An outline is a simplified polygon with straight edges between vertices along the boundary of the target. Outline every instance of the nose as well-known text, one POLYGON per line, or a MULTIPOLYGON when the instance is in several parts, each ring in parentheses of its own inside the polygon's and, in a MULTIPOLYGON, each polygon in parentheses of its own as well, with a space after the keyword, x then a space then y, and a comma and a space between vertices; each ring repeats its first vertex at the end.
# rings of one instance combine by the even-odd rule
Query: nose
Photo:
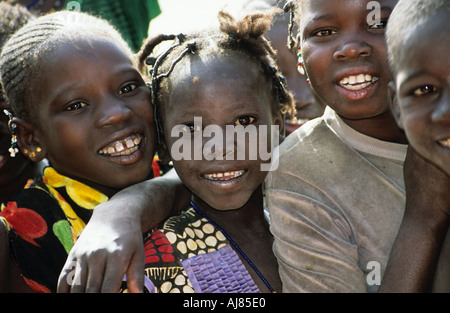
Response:
POLYGON ((203 151, 205 159, 210 161, 213 160, 224 160, 228 159, 233 158, 236 150, 236 145, 234 136, 227 133, 226 129, 221 127, 217 125, 209 125, 205 130, 204 134, 208 134, 208 127, 214 127, 216 128, 211 128, 212 132, 210 133, 212 138, 209 138, 208 135, 204 138, 204 142, 203 151))
POLYGON ((119 124, 129 119, 133 115, 133 111, 126 105, 126 103, 115 97, 109 97, 101 102, 98 106, 97 115, 98 113, 97 126, 101 128, 108 126, 115 125, 119 124))
POLYGON ((366 57, 371 56, 373 52, 372 47, 363 41, 354 37, 350 40, 345 42, 334 52, 333 56, 334 60, 339 61, 347 60, 356 59, 360 57, 366 57))
POLYGON ((439 101, 438 104, 433 111, 431 117, 434 123, 435 122, 444 122, 449 123, 450 121, 450 92, 447 92, 441 96, 438 101, 439 101))

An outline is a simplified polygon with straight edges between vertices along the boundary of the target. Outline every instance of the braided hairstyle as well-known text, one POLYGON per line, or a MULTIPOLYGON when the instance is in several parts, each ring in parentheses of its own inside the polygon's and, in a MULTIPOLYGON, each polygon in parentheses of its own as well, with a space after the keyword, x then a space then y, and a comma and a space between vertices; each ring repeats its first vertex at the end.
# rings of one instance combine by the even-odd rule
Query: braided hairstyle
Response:
MULTIPOLYGON (((8 2, 1 1, 0 4, 0 10, 1 14, 0 19, 0 49, 6 42, 9 37, 22 26, 35 17, 36 16, 29 11, 23 6, 19 4, 11 4, 8 2)), ((0 102, 6 101, 3 94, 2 89, 0 84, 0 102)))
POLYGON ((295 115, 295 105, 291 93, 285 88, 286 82, 283 76, 281 76, 276 66, 275 52, 264 35, 271 25, 272 19, 277 10, 271 12, 250 14, 238 21, 228 13, 221 11, 218 15, 220 26, 219 30, 211 30, 200 33, 188 35, 181 34, 175 35, 159 35, 146 40, 137 56, 140 70, 144 73, 145 65, 149 66, 148 74, 150 79, 149 86, 150 86, 155 113, 156 122, 159 138, 163 132, 160 121, 160 107, 171 91, 167 79, 179 62, 186 58, 194 58, 202 55, 212 57, 232 55, 238 55, 251 60, 259 66, 269 86, 273 99, 273 112, 280 112, 295 115), (163 46, 167 43, 171 44, 168 48, 163 46))
POLYGON ((0 72, 4 93, 8 102, 12 109, 15 116, 31 122, 35 127, 39 127, 35 122, 34 116, 39 104, 35 101, 35 94, 42 80, 46 62, 50 53, 63 45, 72 43, 79 40, 90 42, 96 39, 104 39, 112 41, 121 47, 126 54, 130 56, 130 60, 135 61, 133 53, 118 31, 107 21, 82 12, 68 11, 61 11, 39 17, 29 22, 15 33, 5 44, 0 55, 0 72))
POLYGON ((296 33, 300 25, 300 18, 305 0, 290 0, 286 2, 283 8, 286 13, 289 13, 290 17, 288 29, 288 48, 296 54, 300 43, 299 38, 296 33))

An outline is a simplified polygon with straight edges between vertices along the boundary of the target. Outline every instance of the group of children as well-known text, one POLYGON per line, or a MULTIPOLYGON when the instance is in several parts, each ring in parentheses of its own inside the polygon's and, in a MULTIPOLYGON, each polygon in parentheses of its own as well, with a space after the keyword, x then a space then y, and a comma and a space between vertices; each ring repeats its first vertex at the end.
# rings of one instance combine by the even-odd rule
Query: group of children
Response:
POLYGON ((449 201, 446 191, 450 187, 449 136, 449 61, 445 54, 448 43, 450 6, 449 0, 380 0, 379 21, 368 23, 368 1, 296 0, 285 5, 300 34, 289 34, 291 45, 299 55, 299 70, 306 75, 316 100, 327 106, 323 115, 304 124, 271 150, 273 169, 261 170, 269 161, 260 155, 252 159, 250 136, 226 138, 217 135, 231 126, 239 130, 266 129, 270 133, 257 132, 258 147, 264 146, 284 128, 284 115, 295 116, 294 100, 276 65, 275 51, 265 36, 277 11, 251 13, 239 20, 224 12, 219 13, 220 28, 211 32, 160 35, 147 39, 135 57, 116 30, 101 19, 82 13, 60 12, 38 17, 16 32, 3 47, 0 59, 0 74, 7 101, 12 146, 35 163, 48 160, 44 175, 28 182, 24 189, 5 200, 0 214, 1 282, 19 278, 6 276, 4 268, 12 256, 28 286, 35 291, 117 291, 126 287, 131 291, 168 292, 295 292, 450 291, 449 201), (152 163, 156 152, 171 159, 176 172, 155 178, 152 163), (180 141, 194 149, 180 153, 180 141), (214 126, 215 132, 203 138, 203 130, 214 126), (269 218, 264 215, 264 197, 268 204, 269 218), (244 147, 244 158, 238 153, 244 147))

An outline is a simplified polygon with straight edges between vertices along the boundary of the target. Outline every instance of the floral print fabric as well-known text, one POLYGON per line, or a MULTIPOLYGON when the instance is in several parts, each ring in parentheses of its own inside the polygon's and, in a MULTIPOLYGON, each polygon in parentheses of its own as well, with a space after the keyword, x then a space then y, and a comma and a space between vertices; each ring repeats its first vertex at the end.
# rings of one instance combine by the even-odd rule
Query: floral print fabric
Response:
POLYGON ((95 206, 108 200, 105 195, 86 185, 59 174, 51 167, 47 167, 42 178, 29 181, 23 190, 11 198, 6 204, 2 204, 0 215, 7 223, 9 229, 10 247, 11 253, 21 270, 24 279, 31 288, 38 292, 56 292, 57 282, 60 272, 72 247, 92 215, 92 211, 95 206))

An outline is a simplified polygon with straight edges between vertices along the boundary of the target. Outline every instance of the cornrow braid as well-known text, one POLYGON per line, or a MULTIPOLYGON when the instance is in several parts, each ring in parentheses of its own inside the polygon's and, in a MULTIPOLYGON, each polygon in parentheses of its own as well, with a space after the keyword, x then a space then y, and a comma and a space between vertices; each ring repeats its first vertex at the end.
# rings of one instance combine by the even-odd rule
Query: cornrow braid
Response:
MULTIPOLYGON (((8 2, 0 2, 0 10, 1 14, 0 23, 0 50, 12 34, 29 21, 36 17, 29 11, 24 6, 17 4, 11 4, 8 2)), ((4 97, 3 90, 0 84, 0 102, 7 101, 4 97)))
POLYGON ((270 43, 264 36, 271 25, 272 17, 280 11, 274 9, 271 13, 257 13, 249 14, 237 22, 229 13, 221 11, 218 16, 220 24, 219 30, 211 30, 200 33, 188 35, 181 34, 175 35, 160 35, 147 39, 138 54, 139 68, 143 71, 146 64, 149 68, 148 74, 150 79, 149 85, 151 90, 157 128, 159 138, 163 131, 160 121, 159 113, 162 102, 169 94, 169 84, 165 80, 185 56, 203 53, 205 55, 228 55, 232 53, 237 53, 253 60, 259 65, 270 87, 274 102, 273 112, 277 111, 294 116, 296 112, 292 95, 286 88, 286 81, 276 67, 275 52, 270 43), (166 43, 170 44, 168 49, 166 43))
POLYGON ((42 80, 42 75, 45 71, 45 58, 53 51, 62 45, 70 43, 80 39, 89 41, 95 38, 101 38, 113 41, 121 47, 131 60, 135 60, 132 52, 117 30, 105 20, 93 16, 85 13, 68 11, 60 11, 34 19, 21 28, 5 43, 0 56, 0 74, 5 96, 15 116, 27 120, 34 124, 34 114, 39 104, 35 101, 35 94, 42 80))

